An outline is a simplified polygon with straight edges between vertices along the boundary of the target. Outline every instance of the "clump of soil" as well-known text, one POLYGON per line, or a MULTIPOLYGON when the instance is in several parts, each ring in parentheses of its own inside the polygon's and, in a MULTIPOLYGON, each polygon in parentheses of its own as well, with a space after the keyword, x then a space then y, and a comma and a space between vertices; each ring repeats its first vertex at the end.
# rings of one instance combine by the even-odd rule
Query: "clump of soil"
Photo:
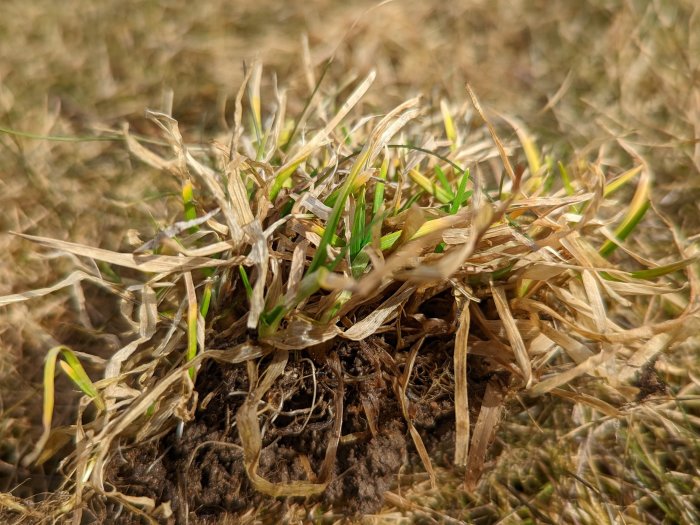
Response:
MULTIPOLYGON (((180 438, 174 428, 160 439, 122 450, 111 463, 107 478, 119 491, 132 496, 148 496, 159 502, 170 501, 175 522, 203 523, 222 515, 241 514, 252 509, 269 512, 264 521, 275 522, 283 515, 285 504, 254 491, 245 471, 243 452, 236 425, 236 414, 248 394, 249 380, 246 367, 211 363, 199 371, 197 386, 200 402, 193 421, 186 424, 180 438)), ((329 351, 337 353, 341 366, 345 391, 341 439, 328 488, 312 502, 345 515, 365 514, 380 511, 386 491, 395 486, 400 471, 421 467, 393 386, 402 367, 401 357, 407 353, 394 350, 391 339, 377 337, 358 343, 342 343, 329 351)), ((331 435, 334 418, 334 395, 338 387, 338 378, 321 357, 313 361, 300 355, 291 358, 286 370, 263 400, 267 405, 261 408, 263 443, 258 473, 271 482, 314 481, 323 461, 331 435)), ((452 351, 449 337, 431 339, 417 358, 408 392, 412 421, 435 456, 435 464, 450 464, 454 449, 454 410, 450 389, 452 351)))

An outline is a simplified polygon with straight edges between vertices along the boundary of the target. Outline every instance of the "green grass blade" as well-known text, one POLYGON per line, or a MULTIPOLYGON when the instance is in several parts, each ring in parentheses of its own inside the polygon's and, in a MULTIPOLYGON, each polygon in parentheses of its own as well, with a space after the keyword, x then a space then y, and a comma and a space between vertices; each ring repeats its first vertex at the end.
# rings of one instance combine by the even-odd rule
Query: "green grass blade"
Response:
POLYGON ((434 169, 435 174, 443 189, 450 195, 453 200, 454 198, 454 194, 452 190, 451 186, 444 172, 440 167, 441 166, 436 165, 434 169))
MULTIPOLYGON (((187 361, 191 361, 196 357, 197 351, 197 329, 198 313, 197 304, 196 301, 189 305, 188 312, 188 320, 187 324, 188 328, 188 341, 186 357, 187 361)), ((194 381, 195 374, 195 370, 192 366, 188 371, 190 376, 194 381)))
POLYGON ((295 121, 294 126, 286 142, 281 148, 282 151, 287 152, 291 143, 297 132, 300 123, 305 121, 313 100, 319 89, 329 69, 332 60, 327 60, 319 78, 312 92, 306 101, 300 117, 295 121))
POLYGON ((687 259, 686 259, 669 264, 648 269, 630 272, 630 276, 637 279, 650 280, 679 271, 688 266, 699 261, 700 257, 692 257, 687 259))
MULTIPOLYGON (((191 221, 197 218, 196 208, 194 200, 193 186, 191 181, 187 179, 182 188, 182 198, 184 209, 184 217, 186 221, 191 221)), ((188 233, 195 233, 200 230, 198 226, 193 226, 188 229, 188 233)))
MULTIPOLYGON (((384 196, 385 186, 384 182, 377 182, 375 185, 374 198, 373 202, 372 213, 373 217, 377 215, 384 201, 384 196)), ((378 177, 381 181, 386 181, 389 163, 389 156, 387 155, 384 159, 382 163, 378 177)))
POLYGON ((355 259, 365 245, 366 214, 365 207, 365 188, 363 187, 358 194, 355 205, 355 211, 352 224, 350 243, 350 255, 351 261, 355 259))
POLYGON ((446 101, 441 99, 440 106, 441 112, 446 135, 451 144, 450 145, 451 150, 454 151, 457 145, 457 133, 455 125, 451 115, 446 101))
POLYGON ((644 166, 640 165, 627 171, 621 175, 609 184, 606 184, 604 192, 604 196, 607 197, 622 187, 628 182, 641 172, 643 167, 644 166))
POLYGON ((253 291, 252 287, 248 278, 245 268, 241 265, 239 268, 239 273, 246 292, 246 294, 248 301, 252 297, 253 291))
POLYGON ((32 452, 23 459, 23 464, 27 466, 37 460, 49 439, 51 429, 53 412, 55 404, 55 372, 57 360, 60 354, 65 361, 61 361, 61 367, 79 389, 92 399, 100 412, 105 409, 104 402, 75 355, 68 347, 60 345, 53 348, 48 352, 45 360, 43 378, 43 388, 42 433, 32 452))
POLYGON ((557 163, 562 180, 564 188, 568 196, 574 195, 575 191, 571 182, 567 169, 561 161, 557 163))
POLYGON ((207 316, 211 302, 212 294, 212 282, 210 281, 206 283, 202 297, 200 308, 200 314, 204 319, 207 316))
MULTIPOLYGON (((645 214, 650 205, 649 197, 650 191, 650 176, 646 173, 643 174, 626 215, 622 222, 616 229, 614 233, 615 238, 620 241, 624 241, 639 223, 645 214)), ((601 256, 606 257, 613 253, 617 247, 617 243, 611 240, 607 240, 599 250, 601 256)))
POLYGON ((100 410, 104 410, 105 406, 103 401, 96 388, 85 371, 75 354, 68 347, 62 347, 60 352, 63 359, 59 364, 63 370, 80 390, 94 401, 96 406, 100 410))
POLYGON ((468 169, 463 171, 462 177, 461 177, 457 192, 453 199, 449 209, 449 214, 455 214, 460 208, 465 201, 471 196, 471 192, 467 192, 466 188, 468 181, 470 177, 470 170, 468 169))
POLYGON ((401 236, 403 230, 399 230, 394 232, 387 234, 381 237, 380 244, 380 249, 383 251, 391 249, 401 236))
POLYGON ((449 204, 453 199, 452 195, 419 172, 414 169, 409 172, 410 178, 425 191, 432 195, 442 204, 449 204))
POLYGON ((270 192, 270 201, 274 202, 282 188, 283 188, 297 168, 302 163, 304 159, 300 159, 299 161, 291 165, 285 170, 278 175, 273 182, 270 192))
POLYGON ((353 166, 349 175, 341 187, 341 191, 328 219, 323 235, 307 271, 307 275, 317 271, 320 267, 326 263, 327 255, 326 250, 331 242, 340 221, 347 200, 351 191, 353 183, 355 179, 364 165, 368 153, 360 155, 353 166))

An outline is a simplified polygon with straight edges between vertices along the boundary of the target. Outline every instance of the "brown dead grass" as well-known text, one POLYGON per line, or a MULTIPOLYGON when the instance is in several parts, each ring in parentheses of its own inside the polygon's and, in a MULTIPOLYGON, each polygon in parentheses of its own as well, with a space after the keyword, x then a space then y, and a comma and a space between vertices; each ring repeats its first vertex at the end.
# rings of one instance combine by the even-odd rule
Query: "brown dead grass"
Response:
MULTIPOLYGON (((695 268, 655 279, 654 285, 601 280, 601 269, 632 270, 695 256, 700 228, 697 63, 700 49, 697 11, 692 2, 591 2, 584 5, 561 2, 454 2, 440 6, 422 2, 392 2, 362 14, 371 4, 308 3, 296 8, 266 1, 242 5, 214 2, 196 11, 177 1, 166 8, 76 1, 72 10, 47 2, 5 2, 0 49, 0 121, 3 126, 43 135, 92 136, 128 120, 131 133, 171 142, 173 149, 141 143, 168 162, 182 151, 169 119, 160 134, 141 116, 145 107, 170 109, 162 88, 174 89, 172 112, 200 160, 186 168, 196 182, 200 215, 222 205, 205 171, 230 161, 218 144, 227 144, 235 117, 234 97, 244 78, 239 61, 257 54, 287 89, 287 117, 298 118, 328 57, 334 57, 302 130, 308 140, 329 121, 361 79, 374 69, 378 79, 348 120, 351 144, 344 143, 340 129, 330 136, 332 147, 312 148, 312 164, 325 165, 332 150, 348 155, 367 144, 381 117, 362 122, 362 117, 386 112, 422 91, 421 119, 408 127, 403 141, 444 140, 439 100, 450 100, 461 143, 442 152, 461 164, 481 165, 482 189, 493 198, 503 170, 495 144, 470 105, 463 85, 470 82, 493 121, 518 174, 528 163, 517 136, 495 111, 518 116, 537 139, 539 152, 569 166, 579 200, 562 204, 565 194, 545 193, 526 170, 523 195, 499 205, 480 201, 489 212, 465 214, 440 235, 449 248, 440 261, 417 242, 406 244, 404 256, 429 258, 432 270, 393 254, 377 276, 325 284, 330 291, 348 287, 357 293, 343 313, 359 339, 402 318, 410 300, 398 291, 371 315, 354 313, 386 277, 414 287, 426 300, 437 293, 435 280, 484 275, 466 295, 497 299, 486 315, 459 304, 454 365, 459 370, 463 348, 493 362, 483 372, 508 371, 512 380, 502 401, 489 380, 480 412, 457 411, 458 465, 467 466, 468 493, 452 470, 431 466, 430 450, 421 454, 428 477, 400 476, 376 521, 426 520, 613 522, 693 522, 697 520, 698 322, 693 311, 695 268), (608 201, 600 198, 601 183, 639 164, 653 181, 651 213, 609 262, 594 254, 606 234, 600 227, 616 217, 633 193, 625 189, 608 201), (598 202, 577 235, 556 220, 580 202, 598 202), (521 232, 538 233, 551 250, 532 253, 521 232), (516 267, 490 284, 487 277, 505 260, 517 260, 516 267), (309 55, 304 69, 302 34, 308 33, 309 55), (532 279, 525 297, 516 294, 524 279, 532 279), (463 334, 467 321, 481 333, 463 334), (514 222, 496 222, 506 212, 514 222)), ((33 522, 74 502, 76 484, 62 485, 56 460, 36 468, 21 465, 41 434, 42 361, 49 348, 63 342, 78 352, 92 378, 104 377, 104 364, 139 333, 157 347, 165 335, 156 331, 150 293, 139 273, 117 270, 124 283, 137 284, 140 297, 84 281, 57 293, 2 308, 0 506, 7 520, 33 522), (142 304, 139 317, 124 316, 124 304, 142 304)), ((181 180, 154 167, 132 141, 130 157, 123 142, 60 142, 1 135, 2 228, 127 254, 181 217, 181 180)), ((60 449, 70 479, 87 467, 88 450, 98 461, 84 495, 102 491, 100 464, 116 451, 116 439, 143 438, 188 416, 188 365, 175 358, 150 364, 148 380, 116 396, 129 402, 88 424, 77 455, 71 446, 60 449), (160 400, 155 419, 141 429, 130 426, 155 399, 160 400)), ((91 276, 107 254, 90 251, 77 258, 77 247, 44 240, 45 250, 10 235, 1 236, 0 296, 53 285, 79 268, 91 276)), ((245 362, 257 358, 270 345, 304 347, 347 330, 342 322, 330 331, 309 330, 309 320, 327 305, 313 298, 287 320, 286 331, 237 350, 241 356, 202 353, 195 364, 210 357, 245 362)), ((257 418, 252 400, 239 413, 248 474, 257 490, 283 492, 256 476, 257 418)), ((246 223, 246 202, 218 215, 210 237, 235 243, 223 252, 251 256, 241 245, 232 230, 246 223)), ((300 286, 293 244, 271 255, 283 261, 265 295, 300 286)), ((68 381, 58 377, 54 426, 75 425, 78 399, 68 381)), ((418 345, 390 356, 402 364, 393 392, 404 413, 418 345)), ((376 152, 401 166, 414 162, 428 177, 439 160, 419 152, 376 152)), ((272 157, 266 166, 242 166, 243 175, 267 181, 283 163, 272 157)), ((285 367, 274 361, 253 398, 262 397, 285 367)), ((389 225, 393 229, 417 230, 424 219, 406 213, 389 225)), ((315 245, 314 219, 303 218, 291 230, 315 245)), ((175 309, 193 294, 184 284, 164 298, 175 309)), ((249 213, 262 221, 275 213, 256 200, 249 213)), ((276 100, 268 74, 262 81, 263 101, 276 100)), ((254 159, 249 128, 238 151, 254 159)), ((143 359, 123 362, 115 377, 146 363, 143 359)), ((421 451, 421 435, 406 417, 413 446, 421 451)), ((125 503, 142 509, 162 503, 127 499, 125 503)), ((324 483, 331 469, 322 465, 314 484, 324 483)), ((287 515, 302 517, 309 509, 294 504, 287 515)), ((456 396, 470 386, 455 380, 456 396)), ((242 323, 228 335, 246 336, 242 323)), ((387 189, 387 203, 403 199, 387 189)), ((420 204, 433 210, 435 202, 424 197, 420 204)), ((276 110, 265 103, 265 119, 276 110)), ((167 350, 183 356, 181 345, 167 350)), ((179 278, 171 272, 161 282, 179 278)), ((327 191, 343 180, 332 179, 327 191)))

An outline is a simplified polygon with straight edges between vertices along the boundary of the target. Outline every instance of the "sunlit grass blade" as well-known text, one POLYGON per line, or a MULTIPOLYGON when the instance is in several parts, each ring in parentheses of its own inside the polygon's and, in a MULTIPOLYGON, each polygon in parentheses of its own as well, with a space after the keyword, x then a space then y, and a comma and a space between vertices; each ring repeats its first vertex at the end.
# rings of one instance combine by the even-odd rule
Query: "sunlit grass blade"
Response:
MULTIPOLYGON (((187 347, 186 358, 188 362, 193 360, 197 353, 197 343, 198 315, 199 314, 197 300, 191 272, 186 272, 185 277, 188 304, 187 325, 188 329, 187 338, 187 347)), ((196 371, 194 367, 190 367, 188 371, 190 378, 194 380, 196 371)))
POLYGON ((250 115, 258 146, 257 150, 258 154, 264 149, 263 142, 264 144, 262 126, 261 106, 260 87, 262 72, 262 65, 259 61, 252 65, 252 71, 248 85, 248 96, 251 110, 250 115))
POLYGON ((532 179, 534 187, 531 189, 536 189, 542 181, 542 173, 541 175, 542 162, 540 154, 535 141, 525 130, 524 128, 519 128, 517 132, 528 162, 528 165, 532 179))
POLYGON ((449 204, 452 200, 452 195, 426 177, 417 170, 414 169, 409 172, 409 175, 413 181, 425 191, 433 195, 441 204, 449 204))
MULTIPOLYGON (((624 219, 616 229, 614 233, 615 238, 620 241, 624 241, 640 222, 650 205, 649 197, 650 191, 650 178, 647 172, 643 172, 642 177, 637 187, 637 189, 624 219)), ((607 240, 599 250, 600 255, 607 258, 617 247, 617 243, 611 240, 607 240)))
MULTIPOLYGON (((194 221, 197 217, 196 208, 194 200, 194 195, 192 182, 188 178, 183 185, 182 190, 182 198, 184 209, 184 217, 186 221, 194 221)), ((200 230, 198 226, 191 226, 188 231, 191 233, 195 233, 200 230)))
POLYGON ((59 347, 62 359, 59 363, 62 369, 80 390, 94 401, 96 406, 100 410, 105 410, 105 405, 100 395, 75 354, 68 347, 59 347))
POLYGON ((625 172, 610 183, 605 185, 604 196, 607 197, 622 187, 628 182, 633 179, 636 175, 640 173, 643 167, 641 164, 625 172))
POLYGON ((294 125, 287 139, 281 148, 281 150, 286 152, 295 136, 298 129, 299 125, 305 122, 311 107, 311 104, 319 90, 322 83, 330 67, 332 61, 328 60, 325 64, 320 76, 314 87, 310 95, 306 100, 301 115, 294 123, 294 125))
POLYGON ((350 111, 370 87, 376 77, 376 73, 372 71, 358 86, 352 93, 341 107, 336 116, 332 119, 294 154, 285 163, 279 170, 271 186, 270 193, 270 201, 274 202, 279 192, 289 180, 291 176, 297 168, 322 142, 326 140, 331 131, 337 127, 341 121, 350 111))
POLYGON ((347 200, 349 196, 355 179, 362 168, 369 153, 364 151, 357 159, 347 178, 341 187, 341 191, 328 219, 323 235, 307 271, 307 275, 311 274, 320 268, 326 262, 327 256, 327 248, 330 244, 340 221, 347 200))
POLYGON ((206 318, 208 313, 211 302, 212 296, 212 292, 213 286, 211 281, 208 281, 205 286, 202 296, 200 308, 200 314, 202 318, 206 318))
POLYGON ((435 174, 442 188, 448 194, 454 199, 454 194, 452 190, 451 186, 444 172, 440 167, 441 166, 436 165, 434 169, 435 174))
POLYGON ((383 251, 391 249, 401 236, 403 230, 399 230, 394 232, 387 234, 381 237, 380 242, 380 249, 383 251))
POLYGON ((97 409, 101 411, 105 410, 105 405, 99 393, 72 350, 65 346, 61 345, 53 348, 47 353, 44 366, 43 383, 44 396, 42 418, 43 432, 32 452, 23 459, 23 464, 28 465, 34 462, 40 455, 49 438, 52 422, 55 399, 55 386, 54 388, 56 362, 60 356, 64 359, 60 361, 61 368, 81 391, 93 400, 97 409))
MULTIPOLYGON (((355 193, 361 188, 366 185, 371 178, 371 174, 368 170, 367 172, 360 173, 356 176, 351 187, 350 193, 355 193)), ((337 201, 343 190, 342 185, 329 194, 331 195, 323 201, 326 206, 333 207, 337 201)))
POLYGON ((440 107, 444 126, 446 135, 451 144, 452 151, 456 150, 457 142, 457 131, 454 122, 450 113, 449 108, 447 102, 443 99, 440 103, 440 107))

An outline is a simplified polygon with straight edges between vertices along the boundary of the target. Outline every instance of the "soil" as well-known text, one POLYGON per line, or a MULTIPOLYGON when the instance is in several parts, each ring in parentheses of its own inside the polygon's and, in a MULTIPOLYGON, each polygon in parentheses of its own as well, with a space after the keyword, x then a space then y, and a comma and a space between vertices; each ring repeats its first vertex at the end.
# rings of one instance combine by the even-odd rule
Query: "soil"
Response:
MULTIPOLYGON (((174 514, 169 523, 218 523, 257 508, 256 518, 265 523, 277 523, 293 500, 275 499, 262 495, 253 489, 245 471, 242 449, 235 422, 237 412, 249 390, 246 365, 223 365, 212 362, 199 371, 197 385, 200 401, 194 420, 187 424, 179 439, 174 428, 160 439, 124 449, 114 457, 106 477, 117 490, 132 496, 149 496, 159 503, 169 501, 174 514)), ((329 484, 324 493, 306 504, 307 509, 315 502, 321 509, 347 516, 379 512, 384 500, 384 492, 396 486, 399 474, 423 469, 414 447, 392 383, 401 372, 409 349, 395 350, 397 343, 388 336, 376 336, 359 343, 341 342, 329 351, 336 353, 342 366, 345 392, 341 440, 329 484), (375 415, 373 425, 368 424, 368 413, 375 415)), ((284 396, 283 411, 274 418, 261 413, 264 435, 258 473, 271 482, 315 479, 324 458, 334 422, 334 394, 338 387, 338 379, 325 359, 316 355, 314 363, 302 353, 290 355, 285 373, 262 400, 277 408, 284 396), (317 391, 314 404, 314 368, 317 391), (307 408, 314 407, 310 416, 307 408)), ((451 463, 454 451, 454 408, 452 396, 452 338, 448 335, 431 337, 417 356, 407 394, 410 402, 408 411, 436 465, 448 467, 451 463)), ((473 412, 478 412, 483 389, 475 388, 469 402, 473 412)))

